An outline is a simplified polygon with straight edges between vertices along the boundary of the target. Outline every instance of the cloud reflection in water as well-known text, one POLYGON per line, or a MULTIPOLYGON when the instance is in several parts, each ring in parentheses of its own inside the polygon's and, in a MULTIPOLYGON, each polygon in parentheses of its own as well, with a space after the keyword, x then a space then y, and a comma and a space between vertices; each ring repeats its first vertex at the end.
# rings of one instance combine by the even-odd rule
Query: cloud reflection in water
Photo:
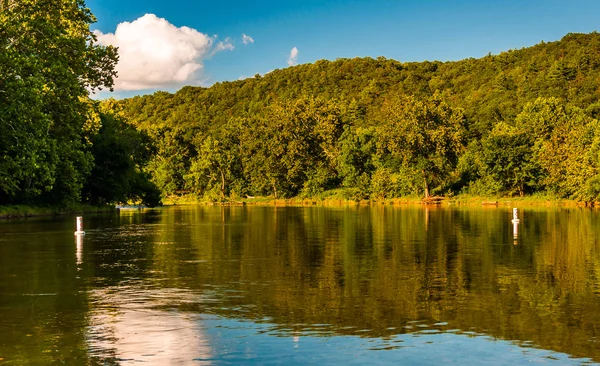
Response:
POLYGON ((160 293, 151 291, 133 291, 127 288, 122 290, 111 288, 104 290, 93 291, 92 297, 95 307, 92 311, 90 323, 86 336, 91 357, 101 362, 114 361, 124 364, 141 362, 159 365, 179 365, 187 363, 194 359, 212 359, 212 349, 197 315, 181 312, 174 308, 162 308, 164 290, 160 293))

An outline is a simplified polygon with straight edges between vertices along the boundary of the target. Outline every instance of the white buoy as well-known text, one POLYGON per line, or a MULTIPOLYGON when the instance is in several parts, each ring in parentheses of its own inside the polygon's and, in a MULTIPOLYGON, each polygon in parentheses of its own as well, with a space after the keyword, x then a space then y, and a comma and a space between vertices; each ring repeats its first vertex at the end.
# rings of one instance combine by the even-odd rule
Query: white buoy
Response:
POLYGON ((511 222, 512 222, 513 226, 513 240, 514 238, 513 244, 516 245, 517 245, 518 241, 518 228, 520 221, 519 217, 518 216, 518 210, 517 208, 513 208, 513 218, 511 222))
POLYGON ((520 221, 518 215, 518 210, 517 208, 513 208, 513 217, 512 221, 513 225, 515 223, 519 223, 520 221))
POLYGON ((85 231, 83 231, 83 217, 79 216, 78 215, 76 222, 76 227, 77 229, 74 234, 77 235, 81 235, 85 234, 85 231))

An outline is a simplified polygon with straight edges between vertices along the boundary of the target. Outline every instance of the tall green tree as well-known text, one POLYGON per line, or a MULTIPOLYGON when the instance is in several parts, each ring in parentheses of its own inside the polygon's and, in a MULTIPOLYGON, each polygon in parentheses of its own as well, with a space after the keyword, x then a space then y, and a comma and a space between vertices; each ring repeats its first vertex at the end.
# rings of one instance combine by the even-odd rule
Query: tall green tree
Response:
POLYGON ((91 137, 91 150, 94 160, 94 164, 90 174, 83 188, 82 198, 86 201, 93 204, 137 202, 150 206, 157 206, 160 202, 160 192, 156 186, 149 181, 150 176, 143 169, 152 154, 152 146, 149 137, 143 132, 137 130, 115 114, 109 111, 105 111, 100 114, 101 122, 101 129, 91 137))
POLYGON ((276 103, 266 108, 264 116, 252 117, 244 121, 245 134, 242 139, 244 171, 255 193, 269 193, 277 197, 281 197, 297 195, 303 189, 313 193, 330 187, 338 177, 337 168, 340 152, 339 142, 343 132, 345 123, 342 110, 337 101, 327 101, 320 98, 302 98, 284 103, 276 103))
MULTIPOLYGON (((189 171, 185 176, 186 184, 192 191, 198 195, 208 196, 213 199, 223 199, 231 193, 231 183, 235 180, 239 181, 244 180, 240 176, 241 167, 240 163, 239 138, 236 133, 229 129, 222 134, 221 139, 216 139, 210 136, 200 135, 196 137, 197 153, 196 157, 192 159, 189 171)), ((238 187, 237 195, 242 194, 238 187)))
POLYGON ((531 193, 540 188, 542 169, 535 154, 535 139, 530 132, 502 122, 497 124, 493 130, 483 142, 483 161, 485 165, 485 171, 484 176, 489 176, 493 184, 487 184, 497 188, 495 194, 500 193, 511 195, 516 194, 522 196, 526 193, 531 193))
POLYGON ((97 119, 90 118, 89 92, 104 87, 112 88, 117 58, 116 48, 99 46, 89 26, 96 20, 82 0, 32 0, 4 1, 0 13, 0 106, 0 154, 0 202, 40 201, 58 203, 78 201, 81 189, 93 165, 93 159, 89 149, 89 136, 98 130, 97 119))
POLYGON ((412 96, 400 94, 388 99, 384 105, 382 113, 382 121, 378 131, 378 147, 383 160, 388 157, 405 168, 415 170, 421 177, 425 197, 429 197, 432 184, 440 185, 448 178, 455 168, 459 157, 465 146, 465 119, 462 110, 450 107, 438 94, 426 99, 418 99, 412 96))
POLYGON ((342 180, 343 187, 354 187, 364 185, 370 179, 371 173, 376 169, 373 160, 376 152, 375 139, 375 132, 374 128, 364 128, 348 126, 341 138, 340 144, 339 167, 339 175, 342 180))
POLYGON ((164 195, 169 195, 185 189, 186 187, 185 177, 190 168, 192 160, 196 154, 193 141, 195 134, 195 130, 176 127, 158 127, 145 130, 156 144, 156 153, 154 154, 146 167, 147 171, 151 174, 152 180, 159 188, 164 195))

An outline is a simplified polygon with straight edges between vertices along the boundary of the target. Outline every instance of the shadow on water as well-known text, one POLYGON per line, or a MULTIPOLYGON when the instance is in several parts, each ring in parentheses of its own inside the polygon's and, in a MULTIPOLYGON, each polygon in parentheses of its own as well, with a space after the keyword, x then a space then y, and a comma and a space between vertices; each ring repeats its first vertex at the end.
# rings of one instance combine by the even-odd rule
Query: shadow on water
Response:
POLYGON ((476 361, 503 364, 533 361, 572 363, 600 361, 600 223, 598 212, 581 209, 544 209, 523 211, 516 238, 510 209, 494 208, 349 207, 345 208, 218 207, 190 206, 86 218, 86 237, 74 240, 71 225, 65 219, 40 225, 25 221, 0 227, 0 327, 9 331, 0 337, 0 358, 17 363, 77 360, 95 363, 122 363, 147 361, 157 364, 190 362, 207 363, 280 362, 295 363, 384 362, 427 363, 476 361), (37 235, 29 235, 26 225, 35 225, 37 235))

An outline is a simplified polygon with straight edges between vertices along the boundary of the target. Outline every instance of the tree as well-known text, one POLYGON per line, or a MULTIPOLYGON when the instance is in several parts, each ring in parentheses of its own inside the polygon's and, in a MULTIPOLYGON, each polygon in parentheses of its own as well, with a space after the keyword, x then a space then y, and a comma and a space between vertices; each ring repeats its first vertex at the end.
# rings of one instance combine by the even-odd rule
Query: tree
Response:
POLYGON ((94 164, 89 177, 83 188, 83 199, 93 204, 114 203, 125 203, 130 200, 140 202, 149 206, 157 206, 160 202, 160 193, 157 187, 149 181, 149 175, 142 170, 150 158, 151 150, 151 145, 148 137, 145 133, 138 131, 109 110, 100 114, 102 124, 100 130, 92 136, 91 141, 92 145, 91 150, 94 160, 94 164))
POLYGON ((375 133, 373 128, 366 129, 362 128, 354 128, 349 126, 342 136, 340 143, 339 168, 339 174, 342 179, 343 186, 352 187, 357 185, 360 178, 364 173, 369 177, 375 168, 372 160, 375 153, 375 133))
POLYGON ((199 136, 198 140, 197 155, 192 161, 189 172, 185 177, 187 185, 193 191, 200 195, 217 191, 222 200, 229 194, 230 189, 229 185, 235 178, 240 169, 239 164, 239 142, 236 135, 230 134, 226 134, 220 141, 209 136, 199 136))
POLYGON ((194 134, 193 130, 174 127, 163 127, 145 130, 156 144, 156 153, 153 155, 146 168, 152 177, 152 181, 158 186, 162 193, 166 195, 175 193, 185 189, 185 176, 189 170, 195 152, 192 141, 194 134))
POLYGON ((242 140, 242 145, 244 170, 255 191, 262 193, 270 191, 276 197, 296 195, 303 189, 313 192, 328 188, 337 177, 337 165, 340 152, 339 141, 343 132, 345 123, 342 110, 337 101, 328 101, 318 98, 308 98, 304 97, 285 103, 276 103, 267 108, 264 116, 250 118, 242 122, 245 130, 242 140))
POLYGON ((512 194, 516 193, 520 196, 539 188, 539 182, 541 173, 541 169, 534 153, 534 147, 535 141, 530 132, 509 125, 503 122, 499 122, 483 143, 483 160, 486 167, 484 174, 491 177, 498 188, 505 193, 512 194))
POLYGON ((0 202, 18 202, 28 200, 43 200, 47 202, 62 203, 78 200, 82 186, 91 169, 93 161, 88 149, 89 136, 97 130, 96 120, 89 118, 88 92, 112 86, 117 58, 116 49, 97 45, 95 35, 88 28, 96 20, 82 0, 32 0, 10 1, 3 0, 0 13, 0 103, 3 107, 0 111, 0 148, 2 155, 0 162, 0 202))
POLYGON ((415 169, 420 173, 424 188, 425 197, 429 197, 432 183, 442 183, 455 168, 459 155, 464 150, 465 120, 462 110, 451 107, 440 99, 440 95, 436 93, 433 97, 420 100, 414 97, 401 94, 395 96, 387 100, 383 108, 381 125, 378 130, 378 149, 380 155, 384 160, 388 157, 400 164, 405 168, 415 169))

